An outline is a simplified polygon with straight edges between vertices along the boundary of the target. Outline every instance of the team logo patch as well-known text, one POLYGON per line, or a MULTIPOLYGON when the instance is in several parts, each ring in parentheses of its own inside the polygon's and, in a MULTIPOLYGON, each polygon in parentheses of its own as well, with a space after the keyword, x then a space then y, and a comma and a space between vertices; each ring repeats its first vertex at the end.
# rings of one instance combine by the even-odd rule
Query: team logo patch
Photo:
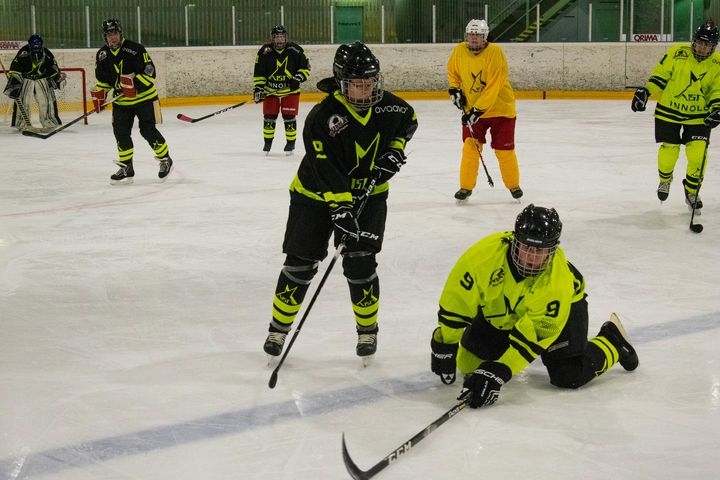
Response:
POLYGON ((492 273, 490 277, 489 286, 496 286, 500 284, 503 280, 504 278, 504 271, 501 267, 492 273))
POLYGON ((678 50, 674 55, 674 59, 683 58, 688 58, 688 55, 686 51, 682 50, 678 50))
POLYGON ((153 76, 155 72, 154 66, 151 64, 147 64, 144 69, 144 74, 148 76, 153 76))
POLYGON ((335 114, 330 117, 328 121, 329 135, 332 137, 334 137, 342 131, 348 126, 348 121, 347 117, 335 114))
POLYGON ((107 57, 107 53, 105 50, 101 50, 98 55, 98 61, 102 61, 107 57))

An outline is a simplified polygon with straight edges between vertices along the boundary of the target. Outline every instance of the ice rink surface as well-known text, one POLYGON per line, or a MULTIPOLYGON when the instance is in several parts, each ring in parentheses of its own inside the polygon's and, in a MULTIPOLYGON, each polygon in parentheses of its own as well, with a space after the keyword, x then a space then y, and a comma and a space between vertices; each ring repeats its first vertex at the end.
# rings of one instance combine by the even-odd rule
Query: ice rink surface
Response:
MULTIPOLYGON (((518 101, 517 148, 525 197, 519 205, 503 187, 494 153, 486 150, 485 161, 496 186, 490 189, 482 172, 468 205, 455 205, 460 154, 459 113, 448 101, 413 101, 420 127, 408 146, 409 162, 392 182, 385 245, 378 259, 382 289, 379 350, 371 366, 364 369, 354 352, 356 337, 347 287, 339 264, 331 273, 271 391, 267 385, 271 370, 262 351, 277 276, 283 261, 281 246, 288 206, 288 188, 303 152, 302 144, 293 156, 283 155, 284 135, 279 129, 271 156, 263 155, 261 109, 252 103, 196 124, 179 122, 176 113, 202 116, 223 107, 165 108, 162 129, 176 166, 166 184, 157 182, 157 161, 135 127, 135 184, 110 187, 116 155, 108 111, 45 140, 24 137, 8 127, 1 127, 0 196, 0 479, 109 480, 348 479, 341 457, 341 432, 357 465, 366 470, 453 406, 460 385, 444 386, 429 370, 429 337, 436 323, 437 303, 447 274, 461 253, 486 234, 512 228, 516 214, 528 203, 556 207, 564 224, 562 246, 586 278, 593 336, 612 311, 618 311, 638 350, 641 366, 631 374, 617 366, 589 385, 575 391, 553 388, 539 360, 505 386, 497 404, 487 409, 464 410, 377 476, 383 479, 716 479, 720 441, 720 186, 719 147, 712 144, 702 193, 704 233, 691 233, 681 185, 686 163, 682 152, 669 199, 662 206, 656 197, 657 172, 652 113, 632 114, 628 101, 560 101, 518 101)), ((306 300, 306 305, 328 264, 325 259, 306 300)), ((312 104, 301 103, 300 128, 312 104)))

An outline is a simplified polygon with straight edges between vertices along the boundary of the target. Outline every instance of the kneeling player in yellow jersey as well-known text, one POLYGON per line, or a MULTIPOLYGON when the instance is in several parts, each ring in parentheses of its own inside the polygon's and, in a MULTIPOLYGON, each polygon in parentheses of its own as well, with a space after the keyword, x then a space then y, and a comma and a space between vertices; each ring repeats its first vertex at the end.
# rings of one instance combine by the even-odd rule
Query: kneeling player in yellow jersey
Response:
POLYGON ((450 273, 440 299, 439 325, 433 333, 431 341, 432 354, 431 367, 446 385, 454 382, 457 368, 464 376, 462 398, 469 399, 469 406, 474 408, 495 403, 502 386, 540 355, 547 369, 552 384, 564 388, 579 388, 618 362, 628 371, 636 369, 640 361, 621 323, 614 313, 603 325, 597 336, 588 340, 588 309, 582 274, 565 258, 564 251, 558 246, 562 224, 556 211, 530 204, 517 216, 514 232, 495 233, 479 241, 463 254, 450 273))

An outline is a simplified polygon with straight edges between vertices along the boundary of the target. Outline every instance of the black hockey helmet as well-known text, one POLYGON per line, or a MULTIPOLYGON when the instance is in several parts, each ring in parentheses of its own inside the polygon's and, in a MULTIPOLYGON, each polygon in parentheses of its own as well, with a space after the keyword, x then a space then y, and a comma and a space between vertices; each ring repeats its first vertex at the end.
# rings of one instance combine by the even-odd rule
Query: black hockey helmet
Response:
POLYGON ((345 64, 341 68, 339 81, 342 93, 345 98, 351 105, 360 110, 365 110, 376 104, 381 100, 383 95, 382 84, 382 77, 380 73, 380 65, 379 61, 367 46, 361 42, 356 42, 347 49, 347 56, 345 60, 345 64), (372 84, 372 90, 366 94, 357 95, 356 93, 350 93, 348 87, 353 80, 366 80, 371 81, 363 88, 367 88, 372 84))
POLYGON ((43 57, 44 53, 43 40, 41 36, 37 34, 32 34, 28 40, 28 44, 33 61, 37 62, 43 57))
POLYGON ((699 62, 707 58, 712 54, 720 39, 720 33, 717 26, 712 20, 709 20, 699 26, 693 36, 692 50, 695 58, 699 62), (710 46, 709 49, 707 45, 703 47, 698 41, 704 42, 710 46))
POLYGON ((272 28, 271 33, 272 42, 275 49, 280 50, 284 49, 287 44, 288 34, 287 29, 282 25, 277 25, 272 28))
POLYGON ((529 204, 516 218, 512 248, 512 260, 519 273, 526 277, 539 274, 550 262, 559 243, 562 229, 562 224, 556 210, 529 204))
POLYGON ((120 21, 115 18, 111 18, 103 21, 102 25, 103 35, 111 32, 116 32, 123 33, 120 21))

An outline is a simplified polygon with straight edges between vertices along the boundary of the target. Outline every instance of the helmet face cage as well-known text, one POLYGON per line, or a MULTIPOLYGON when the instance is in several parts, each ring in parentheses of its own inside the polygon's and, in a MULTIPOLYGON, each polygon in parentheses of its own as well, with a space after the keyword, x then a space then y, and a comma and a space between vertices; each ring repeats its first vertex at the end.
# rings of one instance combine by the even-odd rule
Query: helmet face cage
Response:
POLYGON ((271 32, 271 36, 273 47, 277 50, 281 50, 286 47, 288 38, 287 31, 284 26, 280 25, 274 26, 271 32))
POLYGON ((378 60, 364 44, 357 42, 350 46, 345 64, 342 68, 339 81, 341 92, 347 102, 357 110, 366 110, 375 105, 383 98, 383 79, 380 73, 380 65, 378 60))
POLYGON ((41 36, 37 34, 34 34, 29 37, 28 41, 28 45, 32 56, 35 61, 38 61, 44 55, 43 40, 41 36))
POLYGON ((518 215, 515 225, 514 237, 511 247, 511 257, 516 268, 520 274, 526 277, 538 275, 550 264, 558 245, 562 229, 562 224, 556 211, 542 207, 536 207, 532 203, 518 215))
POLYGON ((479 52, 484 49, 487 44, 487 42, 489 31, 489 27, 486 21, 473 19, 467 25, 465 29, 465 41, 469 50, 475 53, 479 52))
POLYGON ((700 62, 708 58, 714 51, 720 38, 720 33, 716 25, 711 21, 707 21, 697 29, 693 36, 692 51, 695 58, 698 62, 700 62))
POLYGON ((109 33, 118 33, 122 38, 122 28, 119 20, 113 18, 105 20, 102 24, 103 37, 107 46, 111 48, 118 48, 122 40, 109 44, 107 39, 109 33))

